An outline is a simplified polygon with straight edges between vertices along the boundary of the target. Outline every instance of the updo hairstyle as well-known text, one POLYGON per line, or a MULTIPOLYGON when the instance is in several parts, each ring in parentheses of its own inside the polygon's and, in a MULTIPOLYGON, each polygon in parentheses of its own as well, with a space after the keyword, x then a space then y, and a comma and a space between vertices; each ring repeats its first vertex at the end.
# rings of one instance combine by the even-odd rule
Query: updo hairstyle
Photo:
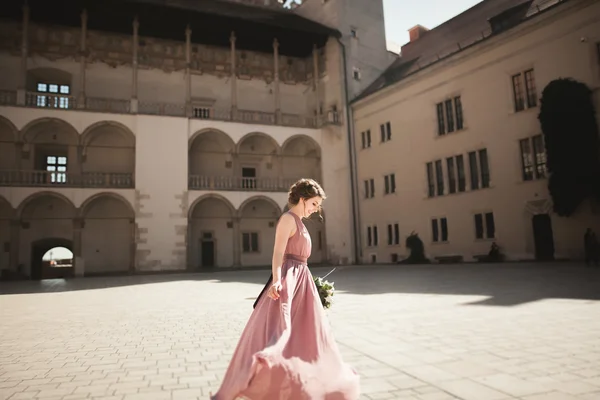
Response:
MULTIPOLYGON (((311 179, 304 178, 299 180, 291 186, 288 195, 288 207, 290 208, 298 204, 302 198, 306 200, 316 197, 321 197, 324 201, 326 198, 325 192, 322 187, 315 180, 311 179)), ((320 214, 320 208, 318 212, 320 214)))

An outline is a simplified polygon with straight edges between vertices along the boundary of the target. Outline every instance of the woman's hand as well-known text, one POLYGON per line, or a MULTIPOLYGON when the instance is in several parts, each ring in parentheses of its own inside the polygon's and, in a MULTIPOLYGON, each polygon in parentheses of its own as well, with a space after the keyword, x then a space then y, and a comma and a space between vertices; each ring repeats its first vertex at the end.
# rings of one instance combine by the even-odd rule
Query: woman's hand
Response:
POLYGON ((271 286, 268 291, 267 294, 272 300, 276 300, 279 299, 282 286, 280 282, 281 281, 275 281, 271 286))

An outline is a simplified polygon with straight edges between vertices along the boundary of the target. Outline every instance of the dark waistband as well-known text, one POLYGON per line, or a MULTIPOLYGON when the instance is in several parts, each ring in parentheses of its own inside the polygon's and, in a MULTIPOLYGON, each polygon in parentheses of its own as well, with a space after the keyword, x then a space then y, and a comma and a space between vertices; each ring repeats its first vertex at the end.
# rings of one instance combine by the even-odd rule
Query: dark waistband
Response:
POLYGON ((290 260, 298 262, 304 264, 306 264, 308 260, 307 258, 296 255, 290 254, 284 254, 284 260, 290 260))

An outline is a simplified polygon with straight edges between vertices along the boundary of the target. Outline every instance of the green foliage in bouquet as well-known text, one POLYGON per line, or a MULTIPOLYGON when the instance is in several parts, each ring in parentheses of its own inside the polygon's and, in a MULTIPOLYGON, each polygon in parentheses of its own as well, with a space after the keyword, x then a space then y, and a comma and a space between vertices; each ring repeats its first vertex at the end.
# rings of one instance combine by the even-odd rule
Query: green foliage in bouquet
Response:
POLYGON ((324 309, 330 309, 332 302, 332 297, 335 291, 334 284, 333 282, 330 282, 320 277, 314 277, 314 281, 322 303, 324 309))

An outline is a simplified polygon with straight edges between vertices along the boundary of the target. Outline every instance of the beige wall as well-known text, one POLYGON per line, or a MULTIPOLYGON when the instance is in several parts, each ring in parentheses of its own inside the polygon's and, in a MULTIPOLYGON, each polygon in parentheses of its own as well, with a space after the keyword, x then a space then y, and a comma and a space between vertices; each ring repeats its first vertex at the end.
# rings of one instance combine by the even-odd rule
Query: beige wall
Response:
MULTIPOLYGON (((507 32, 500 34, 415 74, 355 104, 355 145, 358 150, 358 173, 364 261, 375 253, 378 262, 389 262, 392 253, 409 254, 403 243, 412 230, 418 232, 430 257, 459 254, 470 260, 473 255, 486 254, 492 240, 475 240, 474 214, 493 211, 496 229, 495 240, 511 259, 533 259, 535 252, 531 214, 544 213, 549 197, 546 180, 522 181, 519 140, 542 133, 538 121, 539 106, 519 112, 514 111, 511 81, 511 75, 534 68, 537 97, 551 80, 561 77, 572 77, 598 90, 600 80, 596 44, 600 40, 599 3, 585 0, 570 2, 540 15, 507 32), (460 154, 464 156, 467 181, 467 192, 428 198, 426 163, 441 159, 443 163, 446 194, 448 186, 446 158, 460 154), (437 137, 436 103, 461 95, 465 126, 463 130, 437 137), (487 148, 491 180, 489 189, 470 190, 467 152, 487 148), (431 218, 447 217, 449 236, 447 243, 432 243, 431 218), (399 246, 387 246, 387 226, 399 222, 401 238, 399 246), (366 228, 377 224, 379 236, 379 246, 371 248, 366 247, 366 228), (384 175, 395 172, 397 190, 395 194, 383 195, 384 175), (380 143, 379 125, 388 121, 392 124, 392 141, 380 143), (363 181, 372 177, 375 181, 375 198, 366 199, 363 181), (361 149, 361 132, 371 130, 372 148, 361 149)), ((600 231, 600 218, 590 212, 591 206, 586 202, 577 214, 568 219, 551 214, 556 257, 581 258, 583 253, 583 234, 588 225, 600 231)))

